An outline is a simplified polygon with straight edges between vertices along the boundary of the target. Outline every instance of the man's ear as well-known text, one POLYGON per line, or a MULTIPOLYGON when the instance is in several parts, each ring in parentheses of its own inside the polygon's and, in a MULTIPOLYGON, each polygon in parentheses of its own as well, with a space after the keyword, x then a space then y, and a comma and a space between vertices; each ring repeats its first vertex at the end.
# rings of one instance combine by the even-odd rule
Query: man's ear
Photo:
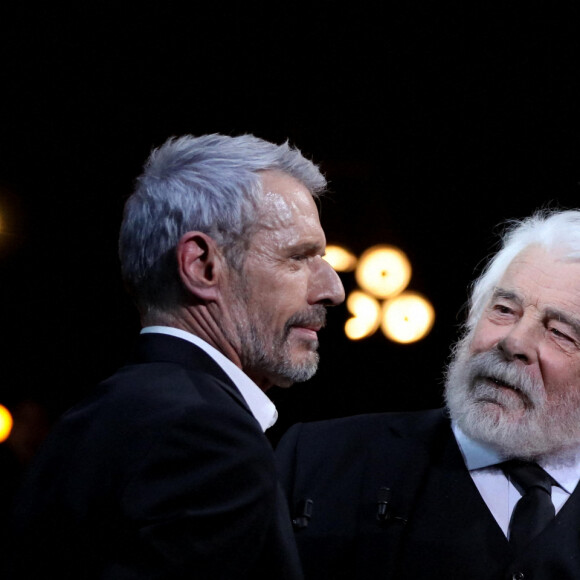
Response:
POLYGON ((219 284, 223 266, 223 257, 214 240, 206 234, 198 231, 190 231, 183 235, 177 245, 176 253, 179 276, 185 288, 192 294, 203 300, 214 300, 219 292, 219 284))

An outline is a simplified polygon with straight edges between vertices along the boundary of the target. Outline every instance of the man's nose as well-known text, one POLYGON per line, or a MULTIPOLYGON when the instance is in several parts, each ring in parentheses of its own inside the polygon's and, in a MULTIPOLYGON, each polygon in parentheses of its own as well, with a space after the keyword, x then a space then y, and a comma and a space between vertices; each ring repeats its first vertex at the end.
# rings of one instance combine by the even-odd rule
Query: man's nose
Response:
POLYGON ((345 293, 343 285, 337 273, 328 262, 321 257, 316 257, 314 268, 309 291, 309 302, 312 304, 322 304, 330 306, 334 306, 343 302, 345 298, 345 293))
POLYGON ((532 364, 537 361, 537 344, 538 338, 536 330, 530 322, 523 319, 521 319, 511 327, 507 333, 498 343, 498 348, 503 354, 507 360, 512 361, 518 360, 526 364, 532 364))

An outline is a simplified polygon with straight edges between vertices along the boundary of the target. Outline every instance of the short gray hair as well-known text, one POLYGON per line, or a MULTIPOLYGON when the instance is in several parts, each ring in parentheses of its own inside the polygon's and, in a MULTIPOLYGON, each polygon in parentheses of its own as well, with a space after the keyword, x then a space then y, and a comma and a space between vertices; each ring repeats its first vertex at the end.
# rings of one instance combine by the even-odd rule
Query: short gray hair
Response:
POLYGON ((469 312, 466 328, 468 332, 474 329, 480 318, 497 285, 509 266, 516 256, 529 246, 537 245, 549 251, 557 252, 557 258, 566 261, 576 262, 580 261, 580 210, 539 210, 531 216, 522 220, 512 220, 507 223, 501 241, 501 248, 489 262, 478 279, 473 283, 469 304, 469 312))
POLYGON ((256 221, 262 187, 259 173, 268 170, 279 170, 300 181, 315 198, 326 188, 326 181, 317 166, 287 143, 277 145, 248 134, 234 137, 216 134, 197 137, 189 135, 170 139, 152 152, 144 167, 143 173, 137 180, 135 191, 126 202, 119 240, 119 253, 124 283, 140 309, 169 309, 177 304, 181 295, 181 284, 178 276, 175 251, 179 239, 188 231, 201 231, 211 236, 223 251, 230 265, 239 267, 251 236, 252 226, 256 221))

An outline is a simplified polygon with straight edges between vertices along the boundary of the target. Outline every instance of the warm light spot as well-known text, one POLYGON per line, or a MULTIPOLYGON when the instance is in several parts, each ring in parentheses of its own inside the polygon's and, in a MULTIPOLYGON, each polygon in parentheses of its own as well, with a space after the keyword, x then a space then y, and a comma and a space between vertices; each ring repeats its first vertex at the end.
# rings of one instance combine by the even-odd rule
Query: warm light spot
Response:
POLYGON ((385 335, 391 340, 402 343, 410 343, 420 340, 428 334, 434 324, 435 313, 434 309, 429 301, 421 295, 415 292, 405 292, 384 303, 381 323, 381 327, 385 335))
POLYGON ((328 261, 335 270, 339 272, 346 272, 354 270, 356 266, 357 260, 356 256, 341 246, 333 245, 328 245, 326 248, 326 252, 324 259, 328 261))
POLYGON ((361 339, 374 333, 378 328, 380 321, 380 306, 377 300, 365 293, 360 291, 354 291, 347 297, 346 304, 347 308, 354 315, 345 324, 345 332, 347 337, 352 340, 356 340, 361 339))
POLYGON ((379 245, 370 248, 364 252, 359 261, 355 274, 359 286, 379 298, 386 298, 396 295, 405 289, 411 279, 411 265, 404 252, 393 246, 379 245))
POLYGON ((0 406, 0 443, 6 440, 9 436, 11 432, 13 424, 13 420, 11 415, 7 408, 1 405, 0 406))

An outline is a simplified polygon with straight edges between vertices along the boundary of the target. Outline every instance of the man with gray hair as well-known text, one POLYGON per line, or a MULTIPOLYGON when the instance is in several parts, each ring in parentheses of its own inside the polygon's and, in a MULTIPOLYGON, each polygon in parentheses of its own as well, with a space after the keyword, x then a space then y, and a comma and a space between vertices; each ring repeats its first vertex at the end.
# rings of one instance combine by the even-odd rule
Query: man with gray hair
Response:
POLYGON ((211 135, 171 139, 152 153, 125 208, 119 246, 123 279, 139 310, 143 328, 130 361, 95 390, 91 397, 64 414, 39 454, 15 504, 16 542, 14 576, 18 578, 146 579, 293 579, 302 577, 286 506, 276 475, 273 451, 264 433, 276 420, 276 409, 264 392, 274 385, 285 387, 312 377, 318 365, 318 332, 325 325, 326 307, 340 303, 345 294, 337 274, 323 258, 326 243, 315 201, 326 183, 318 168, 288 144, 275 145, 250 135, 235 137, 211 135))
POLYGON ((580 579, 580 490, 576 489, 580 476, 580 211, 543 211, 507 227, 502 246, 472 288, 467 325, 449 364, 445 389, 446 409, 406 413, 377 414, 294 426, 277 447, 283 479, 294 514, 295 531, 307 578, 358 578, 435 579, 466 578, 470 580, 512 579, 580 579))

